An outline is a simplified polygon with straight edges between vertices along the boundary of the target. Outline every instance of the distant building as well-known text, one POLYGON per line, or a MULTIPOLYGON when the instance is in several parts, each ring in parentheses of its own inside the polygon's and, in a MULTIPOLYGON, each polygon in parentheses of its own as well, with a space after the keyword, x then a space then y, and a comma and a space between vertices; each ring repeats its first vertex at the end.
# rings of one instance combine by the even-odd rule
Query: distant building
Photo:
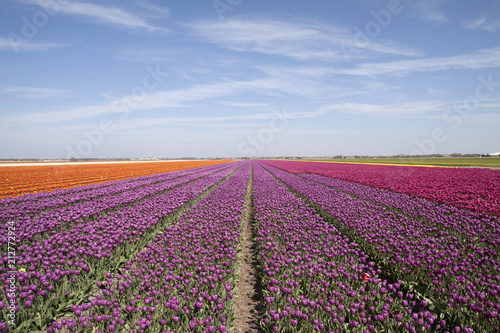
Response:
POLYGON ((490 156, 494 156, 499 157, 500 156, 500 152, 495 153, 489 154, 490 156))

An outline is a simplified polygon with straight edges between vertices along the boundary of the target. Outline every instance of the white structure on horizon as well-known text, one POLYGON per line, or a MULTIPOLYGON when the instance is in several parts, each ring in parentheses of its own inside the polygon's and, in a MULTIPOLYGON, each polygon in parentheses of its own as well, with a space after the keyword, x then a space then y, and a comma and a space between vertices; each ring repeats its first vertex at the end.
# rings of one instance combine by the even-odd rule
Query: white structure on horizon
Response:
POLYGON ((491 156, 500 156, 500 152, 495 153, 489 154, 491 156))

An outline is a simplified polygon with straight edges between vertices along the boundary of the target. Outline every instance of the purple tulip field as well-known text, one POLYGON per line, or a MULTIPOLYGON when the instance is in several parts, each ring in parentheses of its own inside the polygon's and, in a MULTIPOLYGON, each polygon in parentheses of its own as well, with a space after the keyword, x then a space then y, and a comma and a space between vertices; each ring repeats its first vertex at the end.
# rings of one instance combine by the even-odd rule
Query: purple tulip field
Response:
POLYGON ((331 163, 267 161, 240 161, 74 188, 0 199, 0 243, 1 249, 0 332, 238 332, 235 310, 240 284, 239 269, 243 267, 242 244, 249 241, 253 246, 259 298, 254 302, 262 308, 258 324, 261 332, 500 332, 500 239, 499 200, 500 170, 468 169, 466 176, 461 169, 419 168, 391 178, 386 169, 362 171, 331 163), (251 225, 253 238, 245 238, 242 231, 246 223, 251 225))

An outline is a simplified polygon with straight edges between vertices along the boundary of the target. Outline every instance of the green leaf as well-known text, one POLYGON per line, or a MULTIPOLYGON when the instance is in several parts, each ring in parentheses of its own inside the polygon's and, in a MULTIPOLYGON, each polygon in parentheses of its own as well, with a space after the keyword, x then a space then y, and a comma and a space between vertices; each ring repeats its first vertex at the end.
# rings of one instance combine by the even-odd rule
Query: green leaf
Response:
POLYGON ((39 327, 43 326, 42 325, 42 319, 39 312, 38 311, 35 319, 35 322, 38 326, 39 327))

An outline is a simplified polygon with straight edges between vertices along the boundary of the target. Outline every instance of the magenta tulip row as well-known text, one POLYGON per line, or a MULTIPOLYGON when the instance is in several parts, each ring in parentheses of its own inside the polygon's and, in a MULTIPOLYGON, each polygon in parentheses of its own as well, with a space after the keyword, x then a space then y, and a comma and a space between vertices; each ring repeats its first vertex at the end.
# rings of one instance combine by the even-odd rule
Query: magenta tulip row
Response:
POLYGON ((457 168, 398 166, 313 162, 280 161, 266 161, 268 164, 293 173, 312 173, 333 178, 349 181, 419 197, 473 211, 484 212, 500 215, 500 170, 495 170, 475 168, 457 168))
POLYGON ((349 194, 351 197, 371 202, 389 209, 393 209, 415 220, 419 220, 420 222, 439 229, 450 232, 467 242, 488 244, 495 247, 500 247, 500 220, 498 217, 484 213, 479 213, 442 204, 424 199, 358 184, 318 175, 312 174, 302 174, 301 177, 327 186, 333 189, 349 194))

